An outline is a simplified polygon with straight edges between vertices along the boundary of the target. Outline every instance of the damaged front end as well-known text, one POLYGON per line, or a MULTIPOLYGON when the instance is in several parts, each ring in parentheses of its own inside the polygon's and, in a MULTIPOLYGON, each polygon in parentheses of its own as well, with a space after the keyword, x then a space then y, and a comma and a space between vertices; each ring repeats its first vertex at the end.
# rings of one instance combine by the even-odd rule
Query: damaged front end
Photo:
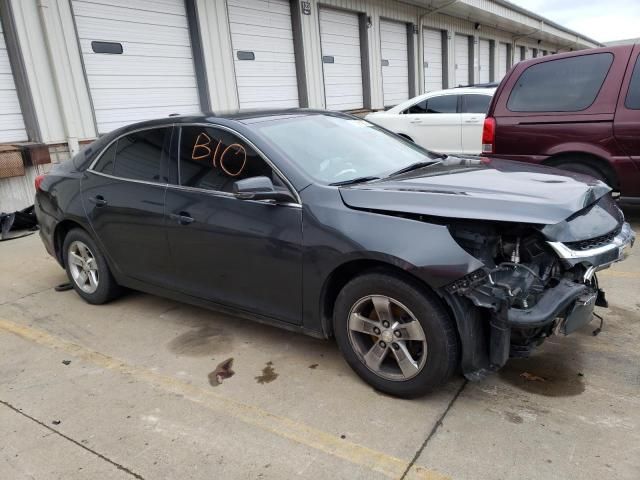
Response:
POLYGON ((591 321, 595 305, 607 307, 604 291, 599 287, 596 272, 622 259, 635 240, 635 234, 608 196, 595 204, 557 225, 546 226, 506 223, 457 222, 449 226, 451 234, 466 251, 484 263, 483 267, 446 286, 445 290, 451 298, 466 299, 476 306, 482 320, 481 336, 486 338, 484 353, 462 363, 464 372, 469 379, 477 379, 502 367, 510 357, 526 357, 551 334, 568 335, 591 321))

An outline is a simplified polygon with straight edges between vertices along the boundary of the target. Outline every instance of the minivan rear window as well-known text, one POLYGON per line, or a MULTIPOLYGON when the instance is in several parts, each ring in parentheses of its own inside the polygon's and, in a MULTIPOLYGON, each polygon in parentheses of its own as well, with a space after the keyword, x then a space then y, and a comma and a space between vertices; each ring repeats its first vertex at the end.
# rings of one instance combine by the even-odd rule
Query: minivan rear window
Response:
POLYGON ((574 112, 586 109, 594 102, 606 77, 614 58, 612 53, 597 53, 553 60, 533 65, 529 67, 523 72, 513 88, 507 104, 509 110, 515 112, 574 112))
POLYGON ((627 108, 636 110, 640 109, 640 55, 636 61, 630 82, 627 94, 625 101, 625 105, 627 108))

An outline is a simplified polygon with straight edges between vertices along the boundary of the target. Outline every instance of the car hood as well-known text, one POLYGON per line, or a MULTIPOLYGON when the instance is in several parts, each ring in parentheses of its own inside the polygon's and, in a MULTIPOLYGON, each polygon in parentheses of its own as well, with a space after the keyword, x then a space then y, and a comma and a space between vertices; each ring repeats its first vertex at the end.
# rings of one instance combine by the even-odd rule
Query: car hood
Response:
POLYGON ((477 159, 448 157, 445 161, 400 175, 371 182, 341 187, 340 193, 345 204, 352 208, 388 212, 408 213, 451 218, 501 221, 536 224, 555 224, 584 209, 608 193, 611 189, 603 183, 590 177, 549 167, 502 160, 477 159))

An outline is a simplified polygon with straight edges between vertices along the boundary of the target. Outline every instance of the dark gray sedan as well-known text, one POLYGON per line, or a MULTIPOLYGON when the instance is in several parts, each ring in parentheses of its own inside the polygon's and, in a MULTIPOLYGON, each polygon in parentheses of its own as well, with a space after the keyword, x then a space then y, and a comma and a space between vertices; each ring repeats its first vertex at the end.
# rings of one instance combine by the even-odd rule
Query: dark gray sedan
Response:
POLYGON ((375 125, 350 115, 308 110, 288 110, 218 116, 171 117, 128 126, 98 139, 68 162, 56 166, 47 176, 37 178, 36 210, 45 247, 65 269, 77 293, 89 303, 102 304, 115 298, 127 287, 215 309, 319 337, 334 337, 350 366, 374 388, 403 398, 421 395, 446 381, 460 367, 466 378, 479 379, 503 366, 510 356, 526 356, 549 335, 569 333, 591 321, 594 305, 606 306, 605 294, 598 286, 596 272, 622 259, 635 237, 603 183, 589 177, 538 166, 473 158, 455 158, 431 153, 375 125))

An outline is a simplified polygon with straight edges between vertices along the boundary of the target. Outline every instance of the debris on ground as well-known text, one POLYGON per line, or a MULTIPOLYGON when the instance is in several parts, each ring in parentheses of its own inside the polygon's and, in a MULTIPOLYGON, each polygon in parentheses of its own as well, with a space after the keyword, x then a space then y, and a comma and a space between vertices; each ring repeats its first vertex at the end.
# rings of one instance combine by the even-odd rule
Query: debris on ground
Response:
POLYGON ((236 373, 232 370, 233 362, 234 358, 230 358, 225 360, 218 365, 215 370, 208 374, 210 386, 217 386, 221 384, 223 380, 231 377, 236 373))
POLYGON ((273 361, 268 361, 262 371, 262 375, 254 377, 258 384, 264 384, 269 383, 275 380, 280 374, 276 373, 273 367, 273 361))
POLYGON ((524 372, 520 374, 520 378, 521 377, 528 381, 539 382, 545 382, 546 380, 545 378, 528 372, 524 372))
POLYGON ((69 365, 71 362, 71 360, 64 360, 63 359, 62 364, 67 365, 69 365))
POLYGON ((4 241, 22 237, 33 234, 38 227, 38 224, 33 205, 32 205, 24 209, 11 213, 0 212, 0 241, 4 241))
POLYGON ((315 369, 317 368, 319 364, 315 363, 317 364, 313 364, 309 365, 309 367, 307 368, 311 369, 315 369))
POLYGON ((58 285, 55 287, 54 286, 54 290, 58 292, 67 291, 73 289, 73 287, 71 283, 70 282, 66 282, 58 285))
POLYGON ((53 420, 52 423, 54 425, 58 425, 62 422, 59 420, 53 420))

